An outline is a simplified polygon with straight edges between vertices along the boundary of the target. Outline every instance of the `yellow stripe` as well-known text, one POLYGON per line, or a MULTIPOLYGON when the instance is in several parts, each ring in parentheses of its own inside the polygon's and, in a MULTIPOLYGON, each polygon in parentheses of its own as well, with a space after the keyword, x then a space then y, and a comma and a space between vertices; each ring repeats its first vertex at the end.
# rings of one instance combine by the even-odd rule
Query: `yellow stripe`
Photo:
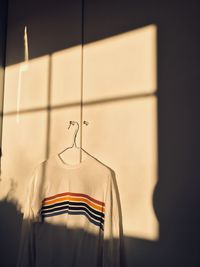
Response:
POLYGON ((103 206, 99 206, 84 198, 69 197, 68 195, 68 197, 64 197, 57 199, 48 201, 44 201, 43 206, 49 205, 57 203, 60 203, 64 201, 70 201, 83 202, 87 204, 95 209, 99 211, 104 212, 104 208, 103 206))

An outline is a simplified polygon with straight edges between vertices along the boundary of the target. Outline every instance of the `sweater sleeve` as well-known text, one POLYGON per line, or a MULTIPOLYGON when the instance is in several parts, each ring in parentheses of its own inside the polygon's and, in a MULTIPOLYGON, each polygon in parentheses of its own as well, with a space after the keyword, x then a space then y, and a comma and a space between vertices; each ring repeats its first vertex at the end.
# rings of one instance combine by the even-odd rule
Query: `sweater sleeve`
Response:
POLYGON ((120 227, 120 206, 117 185, 115 179, 114 181, 115 176, 114 178, 110 173, 109 177, 106 196, 105 207, 104 233, 103 259, 103 267, 119 267, 120 265, 120 244, 121 240, 120 227))
POLYGON ((23 211, 23 219, 21 229, 21 236, 19 250, 18 256, 17 267, 33 267, 34 265, 34 223, 37 219, 37 210, 35 205, 34 204, 34 196, 36 189, 36 182, 37 174, 36 169, 35 169, 31 176, 30 181, 27 188, 25 200, 25 203, 23 211))

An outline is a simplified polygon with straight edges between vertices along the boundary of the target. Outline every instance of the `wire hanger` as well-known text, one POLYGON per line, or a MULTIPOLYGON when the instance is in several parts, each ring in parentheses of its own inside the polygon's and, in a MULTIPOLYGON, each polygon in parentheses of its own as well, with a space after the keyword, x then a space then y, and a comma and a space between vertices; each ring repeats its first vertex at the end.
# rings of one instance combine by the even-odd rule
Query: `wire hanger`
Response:
MULTIPOLYGON (((60 158, 60 154, 61 154, 68 149, 75 147, 75 148, 80 149, 85 152, 88 153, 82 148, 77 146, 76 141, 77 134, 79 130, 80 127, 78 122, 76 121, 69 121, 69 125, 68 130, 70 127, 70 126, 75 124, 76 122, 77 126, 78 126, 76 132, 75 130, 74 139, 72 146, 66 148, 62 151, 59 153, 58 154, 60 158)), ((90 123, 86 121, 82 122, 86 125, 87 125, 90 123)))

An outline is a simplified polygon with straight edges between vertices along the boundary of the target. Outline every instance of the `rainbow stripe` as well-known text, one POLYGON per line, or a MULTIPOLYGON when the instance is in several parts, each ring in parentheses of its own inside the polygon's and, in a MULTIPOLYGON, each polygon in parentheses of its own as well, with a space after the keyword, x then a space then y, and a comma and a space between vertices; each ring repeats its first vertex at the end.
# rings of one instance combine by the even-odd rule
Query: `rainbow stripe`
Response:
POLYGON ((41 208, 40 213, 43 220, 46 217, 56 216, 61 214, 65 214, 66 213, 72 215, 84 215, 89 221, 95 225, 100 227, 103 231, 105 207, 105 203, 95 199, 86 194, 78 193, 64 192, 66 193, 62 193, 51 196, 43 199, 41 208))

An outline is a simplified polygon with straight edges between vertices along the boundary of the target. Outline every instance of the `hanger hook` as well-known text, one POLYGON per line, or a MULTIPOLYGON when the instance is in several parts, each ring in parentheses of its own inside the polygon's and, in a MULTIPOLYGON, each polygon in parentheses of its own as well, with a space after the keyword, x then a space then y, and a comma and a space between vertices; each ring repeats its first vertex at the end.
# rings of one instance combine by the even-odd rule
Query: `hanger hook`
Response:
MULTIPOLYGON (((78 132, 80 127, 78 122, 76 121, 69 121, 69 125, 68 130, 70 127, 70 126, 75 124, 75 122, 78 126, 76 131, 74 135, 74 141, 72 147, 74 146, 74 143, 77 148, 76 141, 77 134, 78 132)), ((90 123, 84 120, 83 123, 84 124, 85 124, 86 126, 90 123)))
POLYGON ((75 122, 78 126, 76 131, 74 135, 74 141, 72 147, 75 145, 75 147, 77 147, 76 142, 77 132, 78 134, 79 128, 79 123, 76 121, 70 121, 69 124, 68 130, 70 127, 70 126, 75 124, 75 122))

